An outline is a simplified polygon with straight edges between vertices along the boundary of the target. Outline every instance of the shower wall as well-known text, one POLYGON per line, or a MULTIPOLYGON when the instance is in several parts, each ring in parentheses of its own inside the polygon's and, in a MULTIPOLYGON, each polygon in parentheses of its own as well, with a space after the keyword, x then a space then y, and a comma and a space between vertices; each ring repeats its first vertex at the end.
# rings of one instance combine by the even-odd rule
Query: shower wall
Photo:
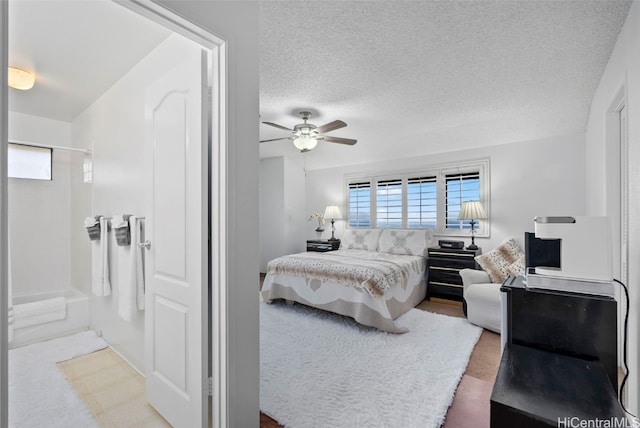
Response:
MULTIPOLYGON (((8 211, 11 242, 11 261, 13 292, 13 297, 64 290, 70 287, 70 166, 71 153, 63 151, 53 150, 53 181, 10 178, 8 182, 8 211)), ((53 145, 70 146, 72 124, 55 120, 9 111, 9 141, 15 140, 53 145)))

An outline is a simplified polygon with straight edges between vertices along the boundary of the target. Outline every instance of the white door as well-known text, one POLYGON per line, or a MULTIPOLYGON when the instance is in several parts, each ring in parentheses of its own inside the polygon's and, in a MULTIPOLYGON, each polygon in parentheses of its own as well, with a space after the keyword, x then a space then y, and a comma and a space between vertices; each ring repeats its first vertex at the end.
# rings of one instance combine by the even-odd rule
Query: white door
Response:
POLYGON ((148 177, 146 210, 146 236, 149 246, 146 252, 146 269, 145 368, 147 401, 174 427, 202 427, 207 421, 208 386, 207 357, 208 347, 207 336, 207 146, 206 95, 206 54, 194 45, 170 72, 148 86, 146 94, 146 152, 148 177))

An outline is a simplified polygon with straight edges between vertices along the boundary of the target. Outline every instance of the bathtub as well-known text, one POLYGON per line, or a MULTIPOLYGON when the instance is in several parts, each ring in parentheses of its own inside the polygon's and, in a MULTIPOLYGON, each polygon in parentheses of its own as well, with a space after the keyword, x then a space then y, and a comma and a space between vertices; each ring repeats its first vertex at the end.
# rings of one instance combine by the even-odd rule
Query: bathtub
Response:
POLYGON ((14 334, 13 341, 9 344, 11 349, 23 345, 87 330, 89 326, 89 307, 88 296, 75 289, 69 289, 64 291, 24 296, 13 296, 13 306, 20 304, 61 297, 66 298, 66 318, 64 319, 27 327, 14 329, 14 334))

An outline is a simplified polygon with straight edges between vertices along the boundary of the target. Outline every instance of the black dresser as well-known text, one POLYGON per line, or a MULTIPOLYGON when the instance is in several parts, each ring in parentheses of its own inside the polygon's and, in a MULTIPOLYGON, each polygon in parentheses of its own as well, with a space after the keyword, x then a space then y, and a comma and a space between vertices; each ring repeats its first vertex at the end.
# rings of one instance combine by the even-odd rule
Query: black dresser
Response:
POLYGON ((432 247, 428 249, 428 279, 427 298, 436 297, 440 297, 452 300, 463 301, 463 291, 462 280, 459 274, 459 270, 467 268, 472 269, 481 269, 475 261, 474 257, 481 254, 481 249, 473 250, 432 247))

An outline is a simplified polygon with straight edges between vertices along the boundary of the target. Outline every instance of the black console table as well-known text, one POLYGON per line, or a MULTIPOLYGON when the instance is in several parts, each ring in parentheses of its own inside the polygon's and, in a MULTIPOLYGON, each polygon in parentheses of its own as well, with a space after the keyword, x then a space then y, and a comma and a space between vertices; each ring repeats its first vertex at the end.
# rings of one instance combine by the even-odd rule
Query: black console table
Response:
POLYGON ((504 326, 505 344, 491 399, 491 427, 519 427, 524 428, 570 426, 568 422, 571 417, 581 420, 609 420, 613 418, 624 418, 624 413, 617 399, 617 305, 614 298, 540 289, 528 289, 524 287, 521 278, 501 288, 503 295, 503 315, 507 317, 504 326))

